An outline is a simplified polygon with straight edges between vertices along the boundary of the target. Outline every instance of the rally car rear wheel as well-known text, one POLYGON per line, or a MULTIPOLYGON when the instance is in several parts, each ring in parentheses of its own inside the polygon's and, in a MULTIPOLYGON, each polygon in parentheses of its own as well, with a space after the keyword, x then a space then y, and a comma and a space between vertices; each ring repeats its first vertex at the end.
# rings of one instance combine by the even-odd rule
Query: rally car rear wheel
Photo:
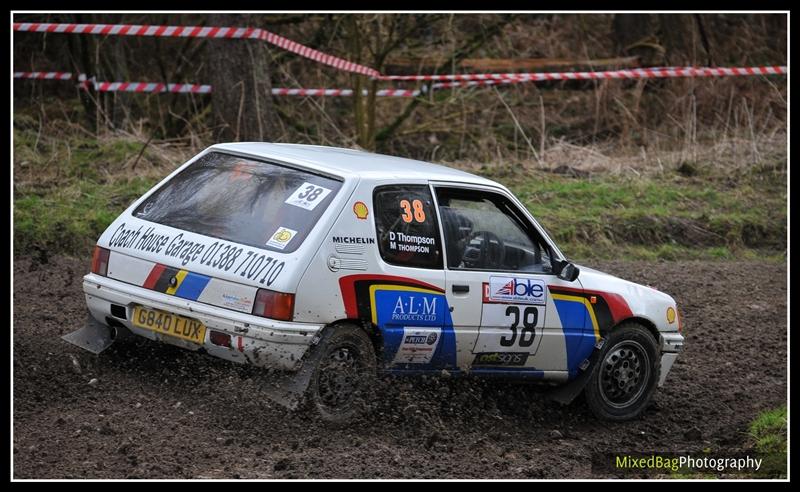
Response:
POLYGON ((611 332, 604 345, 601 353, 594 366, 585 391, 586 400, 593 413, 601 419, 620 421, 636 418, 643 412, 655 392, 660 368, 657 343, 652 334, 644 327, 637 323, 626 323, 611 332))
POLYGON ((374 384, 376 369, 376 357, 372 343, 368 335, 357 326, 346 324, 332 327, 329 336, 323 338, 320 348, 323 352, 310 382, 309 391, 309 400, 314 411, 326 422, 336 425, 347 424, 366 411, 369 405, 369 395, 374 384))

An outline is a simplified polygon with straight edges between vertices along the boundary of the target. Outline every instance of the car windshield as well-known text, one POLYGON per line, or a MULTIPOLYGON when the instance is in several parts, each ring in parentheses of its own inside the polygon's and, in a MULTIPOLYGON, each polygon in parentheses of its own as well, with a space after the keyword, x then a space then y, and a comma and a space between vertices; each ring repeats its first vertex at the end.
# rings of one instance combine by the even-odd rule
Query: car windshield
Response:
POLYGON ((340 181, 308 172, 275 164, 218 152, 211 152, 203 156, 172 178, 138 206, 133 213, 135 217, 180 229, 251 246, 287 253, 296 250, 327 208, 342 185, 340 181))

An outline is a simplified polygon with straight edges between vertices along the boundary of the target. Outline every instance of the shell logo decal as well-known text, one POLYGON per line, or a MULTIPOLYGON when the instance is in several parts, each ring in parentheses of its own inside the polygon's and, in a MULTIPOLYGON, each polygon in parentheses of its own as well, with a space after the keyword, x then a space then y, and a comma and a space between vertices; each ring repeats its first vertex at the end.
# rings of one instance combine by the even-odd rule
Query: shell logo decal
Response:
POLYGON ((289 231, 285 230, 279 230, 273 237, 274 240, 280 242, 287 242, 292 236, 292 235, 289 231))
POLYGON ((266 245, 280 250, 284 250, 289 242, 290 242, 297 233, 297 231, 281 226, 276 231, 267 242, 266 245))
POLYGON ((353 206, 353 211, 355 215, 358 219, 363 220, 367 219, 369 212, 367 205, 361 201, 356 201, 353 206))

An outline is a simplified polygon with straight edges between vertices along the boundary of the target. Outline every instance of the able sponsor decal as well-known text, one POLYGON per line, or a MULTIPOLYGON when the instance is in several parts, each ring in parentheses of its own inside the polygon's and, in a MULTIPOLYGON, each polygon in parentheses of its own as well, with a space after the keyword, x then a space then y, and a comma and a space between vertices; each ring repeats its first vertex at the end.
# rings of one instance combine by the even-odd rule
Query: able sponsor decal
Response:
POLYGON ((329 195, 332 190, 309 182, 303 182, 285 201, 285 203, 311 211, 329 195))
POLYGON ((484 352, 476 354, 472 366, 524 366, 530 354, 526 352, 484 352))
POLYGON ((438 346, 441 336, 441 328, 437 327, 404 327, 402 340, 393 360, 392 364, 429 364, 438 346))
POLYGON ((270 238, 265 245, 278 249, 283 250, 297 233, 297 231, 281 226, 276 231, 270 238))
POLYGON ((524 278, 500 276, 490 276, 490 283, 484 283, 483 303, 500 302, 508 302, 530 304, 546 304, 546 289, 544 280, 532 278, 524 278))

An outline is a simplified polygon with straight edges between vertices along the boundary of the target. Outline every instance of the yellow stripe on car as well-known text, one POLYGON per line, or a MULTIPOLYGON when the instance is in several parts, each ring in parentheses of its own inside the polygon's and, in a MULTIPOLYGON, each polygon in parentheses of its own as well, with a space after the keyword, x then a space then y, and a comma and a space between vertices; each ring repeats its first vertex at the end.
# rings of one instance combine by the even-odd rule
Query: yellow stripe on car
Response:
POLYGON ((589 300, 583 297, 567 295, 563 294, 550 294, 554 300, 559 300, 575 302, 582 303, 586 308, 590 316, 596 340, 600 340, 601 336, 600 337, 599 326, 595 314, 593 306, 589 301, 589 300))
POLYGON ((187 270, 181 270, 175 275, 176 281, 175 285, 170 287, 166 290, 166 294, 174 295, 180 286, 186 276, 187 276, 188 272, 187 270))

